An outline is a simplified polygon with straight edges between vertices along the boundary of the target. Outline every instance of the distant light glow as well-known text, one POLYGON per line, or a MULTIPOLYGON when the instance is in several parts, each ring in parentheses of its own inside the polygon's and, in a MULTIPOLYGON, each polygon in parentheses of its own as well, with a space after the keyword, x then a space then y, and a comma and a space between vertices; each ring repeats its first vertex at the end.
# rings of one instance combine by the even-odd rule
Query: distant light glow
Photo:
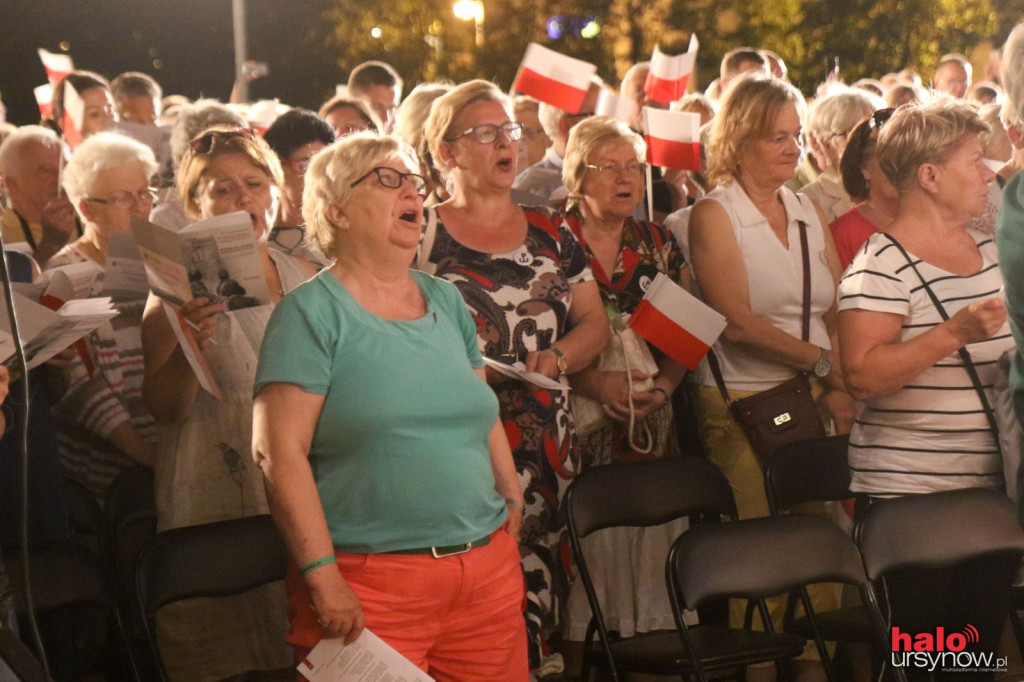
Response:
POLYGON ((59 44, 59 48, 63 51, 67 52, 70 48, 70 43, 67 41, 61 41, 59 44))
POLYGON ((596 19, 591 19, 581 28, 580 33, 581 37, 588 39, 592 39, 600 35, 601 27, 599 23, 596 19))
POLYGON ((164 64, 162 60, 160 59, 154 59, 152 63, 154 68, 155 69, 159 69, 163 68, 164 64))
POLYGON ((550 39, 555 40, 562 38, 567 33, 566 18, 564 15, 558 15, 551 17, 547 23, 547 32, 550 39))
POLYGON ((459 0, 453 4, 453 12, 457 18, 467 21, 471 20, 477 23, 481 23, 484 18, 484 7, 482 2, 478 0, 459 0))
POLYGON ((372 37, 375 39, 380 39, 382 35, 382 30, 379 26, 375 26, 370 32, 372 37))

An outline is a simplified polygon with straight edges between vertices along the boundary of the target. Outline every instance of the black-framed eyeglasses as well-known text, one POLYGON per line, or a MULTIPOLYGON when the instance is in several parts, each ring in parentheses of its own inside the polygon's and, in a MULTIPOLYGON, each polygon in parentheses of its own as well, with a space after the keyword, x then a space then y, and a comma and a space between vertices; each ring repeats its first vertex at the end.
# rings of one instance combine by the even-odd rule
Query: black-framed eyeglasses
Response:
POLYGON ((111 205, 126 209, 134 208, 137 204, 146 205, 150 205, 154 203, 158 195, 158 190, 154 187, 148 187, 137 192, 124 191, 120 192, 109 198, 104 198, 86 197, 84 200, 104 205, 111 205))
POLYGON ((194 139, 190 143, 191 149, 197 154, 208 154, 216 141, 239 137, 247 139, 254 139, 256 135, 255 129, 247 128, 236 128, 228 130, 211 130, 194 139))
POLYGON ((455 136, 446 139, 449 142, 454 142, 463 137, 471 134, 475 140, 482 144, 493 144, 498 138, 499 133, 503 135, 509 142, 515 142, 521 139, 523 131, 523 124, 520 122, 510 121, 500 125, 490 124, 482 124, 469 128, 455 136))
POLYGON ((402 185, 403 181, 408 180, 418 194, 423 194, 426 186, 426 182, 425 178, 417 174, 411 173, 404 173, 389 167, 374 167, 367 173, 351 183, 350 187, 354 187, 362 182, 372 175, 376 175, 381 186, 392 189, 399 189, 402 185))
POLYGON ((598 165, 586 164, 585 167, 595 171, 602 175, 613 175, 617 177, 621 174, 634 175, 641 175, 645 173, 648 166, 647 162, 631 161, 624 165, 612 162, 608 162, 598 165))
POLYGON ((890 107, 890 108, 881 109, 873 113, 870 120, 869 127, 877 131, 880 131, 884 124, 888 122, 896 109, 890 107))

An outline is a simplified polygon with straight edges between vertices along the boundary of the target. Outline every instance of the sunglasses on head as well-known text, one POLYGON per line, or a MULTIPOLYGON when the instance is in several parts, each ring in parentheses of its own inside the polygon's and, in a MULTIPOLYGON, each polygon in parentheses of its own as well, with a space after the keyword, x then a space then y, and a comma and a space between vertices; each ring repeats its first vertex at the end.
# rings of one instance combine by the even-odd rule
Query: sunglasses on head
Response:
POLYGON ((895 110, 894 108, 884 108, 873 113, 870 119, 869 127, 877 131, 880 131, 884 124, 888 122, 895 110))
POLYGON ((256 132, 250 128, 235 128, 228 130, 213 130, 205 133, 189 142, 191 149, 197 154, 208 154, 216 141, 239 137, 251 140, 255 138, 256 132))

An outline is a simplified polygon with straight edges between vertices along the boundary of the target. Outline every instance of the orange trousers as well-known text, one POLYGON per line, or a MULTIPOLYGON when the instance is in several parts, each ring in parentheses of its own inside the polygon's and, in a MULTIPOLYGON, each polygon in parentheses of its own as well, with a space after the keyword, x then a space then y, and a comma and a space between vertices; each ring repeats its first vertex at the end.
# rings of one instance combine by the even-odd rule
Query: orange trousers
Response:
MULTIPOLYGON (((491 682, 495 681, 524 682, 529 678, 526 631, 523 613, 524 586, 517 543, 503 530, 494 531, 489 544, 466 553, 437 559, 430 555, 356 554, 337 553, 338 566, 344 578, 359 597, 367 628, 439 682, 491 682)), ((322 637, 309 590, 293 565, 286 580, 291 628, 286 639, 294 648, 299 662, 322 637)))

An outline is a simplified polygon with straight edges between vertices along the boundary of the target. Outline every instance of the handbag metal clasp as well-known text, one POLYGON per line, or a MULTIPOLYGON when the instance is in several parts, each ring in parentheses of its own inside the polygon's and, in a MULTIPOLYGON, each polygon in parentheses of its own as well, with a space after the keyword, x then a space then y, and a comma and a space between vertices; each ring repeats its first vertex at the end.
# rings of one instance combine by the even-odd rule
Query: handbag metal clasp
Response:
POLYGON ((773 421, 775 426, 780 426, 786 423, 791 421, 792 418, 789 412, 785 412, 775 417, 773 421))

